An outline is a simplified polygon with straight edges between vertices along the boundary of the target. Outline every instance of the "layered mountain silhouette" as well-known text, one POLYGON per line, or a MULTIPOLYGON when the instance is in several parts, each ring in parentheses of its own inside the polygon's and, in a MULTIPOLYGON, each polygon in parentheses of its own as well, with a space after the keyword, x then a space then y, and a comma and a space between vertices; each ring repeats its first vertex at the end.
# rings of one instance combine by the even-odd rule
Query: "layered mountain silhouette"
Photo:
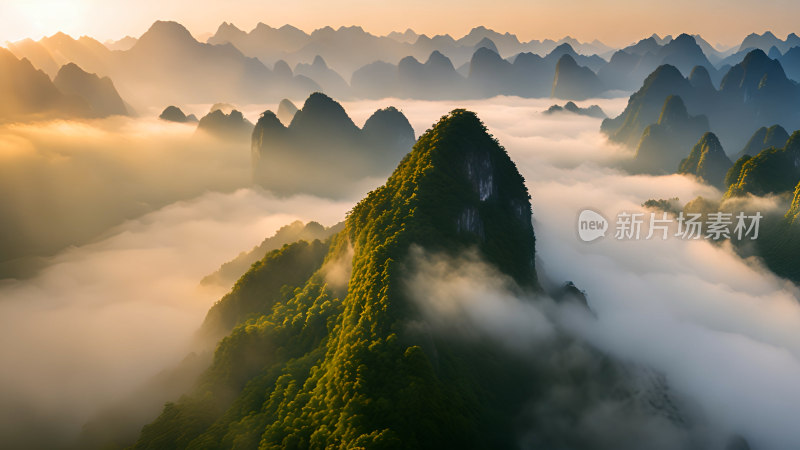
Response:
POLYGON ((796 82, 800 82, 800 46, 793 47, 783 54, 779 59, 779 61, 784 69, 787 76, 796 82))
POLYGON ((659 67, 646 78, 642 87, 631 96, 625 109, 618 117, 604 120, 600 129, 607 134, 612 141, 618 142, 631 146, 636 146, 641 139, 642 133, 647 126, 658 121, 666 99, 669 95, 674 95, 691 100, 693 96, 693 89, 690 83, 674 66, 664 65, 659 67))
MULTIPOLYGON (((490 97, 497 95, 516 95, 526 97, 550 97, 553 92, 556 69, 559 59, 564 57, 571 58, 575 63, 591 67, 600 67, 606 62, 595 55, 589 57, 576 53, 569 44, 561 44, 545 57, 530 53, 520 53, 506 60, 490 45, 478 45, 471 58, 462 68, 456 69, 451 59, 437 50, 430 53, 424 64, 412 56, 405 57, 396 65, 381 61, 374 62, 360 68, 354 72, 351 82, 355 95, 373 98, 392 96, 427 99, 490 97)), ((556 92, 560 95, 579 95, 573 98, 586 98, 587 93, 593 96, 606 89, 597 81, 593 71, 586 67, 576 68, 568 67, 556 92)))
POLYGON ((719 187, 723 187, 726 174, 733 164, 726 154, 716 136, 710 132, 706 132, 692 149, 688 157, 682 160, 678 169, 678 173, 694 175, 712 185, 719 187))
POLYGON ((770 127, 762 127, 757 130, 748 141, 744 148, 736 155, 737 159, 745 155, 754 156, 763 150, 772 147, 781 148, 785 146, 786 142, 789 138, 789 135, 784 128, 779 125, 774 125, 770 127))
MULTIPOLYGON (((158 21, 142 36, 106 45, 85 36, 76 39, 61 33, 37 41, 25 40, 9 44, 9 49, 18 57, 25 57, 53 78, 64 64, 74 63, 87 72, 113 79, 122 98, 134 99, 138 108, 167 104, 209 103, 221 97, 240 103, 273 102, 285 97, 302 98, 314 91, 323 91, 338 98, 399 96, 419 98, 473 98, 476 90, 481 96, 504 94, 546 98, 552 94, 556 65, 563 55, 570 55, 579 66, 587 67, 597 74, 604 90, 633 90, 659 65, 672 64, 686 77, 695 66, 705 67, 714 86, 718 86, 724 74, 741 62, 752 49, 759 48, 780 60, 790 78, 800 78, 796 35, 791 35, 783 42, 770 34, 749 36, 735 55, 718 51, 698 35, 681 34, 675 38, 653 36, 611 54, 612 49, 598 42, 582 43, 569 37, 558 40, 521 42, 515 35, 477 27, 460 39, 445 35, 429 37, 412 32, 375 36, 358 27, 323 28, 307 33, 289 25, 277 29, 261 23, 248 33, 229 23, 223 23, 207 43, 198 42, 180 23, 158 21), (444 75, 430 77, 431 70, 414 67, 414 60, 424 67, 433 55, 436 62, 448 61, 459 75, 447 74, 451 82, 467 88, 451 87, 445 94, 438 88, 444 75), (429 80, 433 87, 418 80, 429 80)), ((724 144, 727 138, 724 133, 717 133, 724 144)))
POLYGON ((753 50, 738 64, 730 68, 723 78, 719 90, 714 90, 705 71, 700 67, 693 69, 689 79, 684 78, 675 67, 667 65, 661 66, 648 76, 641 88, 630 97, 628 104, 620 116, 604 121, 601 129, 611 140, 634 146, 641 132, 647 124, 654 122, 660 108, 667 96, 678 95, 683 99, 688 110, 695 114, 702 114, 708 117, 709 126, 725 148, 744 148, 754 128, 776 124, 788 129, 796 129, 800 124, 800 111, 795 106, 800 98, 800 87, 786 77, 779 62, 769 58, 762 50, 753 50))
POLYGON ((786 77, 782 67, 779 62, 768 57, 764 51, 757 49, 748 53, 742 62, 732 67, 723 79, 719 89, 723 92, 737 96, 745 102, 757 102, 761 96, 766 96, 772 94, 772 90, 792 86, 792 84, 786 77))
MULTIPOLYGON (((396 87, 395 94, 401 97, 438 99, 449 98, 461 98, 464 94, 465 80, 456 71, 450 59, 439 52, 434 50, 424 64, 411 57, 405 57, 397 64, 396 87)), ((390 87, 392 83, 392 78, 386 80, 390 87)))
POLYGON ((86 36, 75 39, 60 32, 48 37, 45 37, 38 41, 34 41, 30 39, 8 44, 9 50, 20 58, 24 57, 29 59, 36 67, 44 71, 52 78, 56 76, 59 69, 66 64, 73 63, 91 73, 95 73, 101 76, 112 76, 115 80, 113 69, 115 62, 115 53, 98 41, 86 36))
MULTIPOLYGON (((38 70, 26 59, 18 59, 6 49, 0 48, 0 96, 3 100, 0 104, 0 122, 55 118, 74 118, 91 117, 95 115, 87 100, 75 93, 63 93, 42 70, 38 70)), ((72 88, 69 82, 64 82, 65 87, 72 88)))
POLYGON ((238 102, 275 101, 286 96, 304 97, 321 87, 303 75, 286 78, 277 76, 257 59, 248 57, 231 44, 215 45, 198 42, 185 27, 175 22, 157 21, 128 49, 112 51, 99 42, 87 37, 75 39, 60 33, 37 42, 24 41, 10 46, 17 54, 35 57, 38 66, 46 69, 53 77, 60 66, 73 62, 88 72, 111 77, 123 98, 135 100, 141 106, 171 104, 210 103, 219 98, 227 98, 238 102))
POLYGON ((724 145, 727 140, 729 147, 743 148, 754 128, 776 124, 780 125, 786 129, 796 129, 800 124, 800 112, 793 106, 800 98, 800 86, 787 78, 779 62, 770 58, 761 50, 750 51, 742 62, 732 67, 724 77, 720 87, 718 102, 705 106, 714 128, 724 145))
POLYGON ((199 122, 197 118, 194 114, 186 115, 178 106, 171 105, 166 107, 159 116, 160 119, 171 122, 184 123, 194 123, 199 122))
POLYGON ((410 56, 422 62, 434 51, 438 51, 448 57, 458 67, 467 62, 478 48, 487 47, 505 57, 526 52, 546 54, 562 44, 567 44, 584 54, 596 54, 610 51, 609 47, 596 40, 590 43, 583 43, 569 37, 556 41, 551 40, 522 42, 514 35, 509 33, 500 33, 482 26, 474 28, 466 35, 457 39, 447 35, 428 36, 418 34, 411 30, 401 33, 393 32, 386 36, 376 36, 365 31, 359 27, 321 28, 309 34, 288 25, 277 29, 261 23, 249 32, 242 31, 233 24, 223 23, 208 42, 217 45, 231 43, 247 56, 259 58, 268 67, 281 58, 293 65, 312 59, 319 54, 345 79, 349 79, 356 70, 377 61, 397 65, 402 58, 410 56))
POLYGON ((231 45, 213 45, 200 43, 180 24, 173 22, 156 22, 136 43, 130 50, 120 53, 119 70, 125 75, 136 75, 128 80, 128 84, 142 96, 157 95, 164 101, 172 103, 214 101, 220 97, 249 103, 267 100, 276 96, 304 96, 320 87, 306 77, 279 78, 257 59, 244 56, 240 51, 231 45))
POLYGON ((283 99, 279 104, 277 110, 277 116, 281 122, 287 125, 291 122, 295 115, 299 110, 291 101, 287 99, 283 99))
POLYGON ((487 37, 485 37, 482 39, 475 45, 474 50, 476 51, 481 48, 486 48, 498 54, 500 54, 500 53, 497 47, 492 40, 487 37))
POLYGON ((415 42, 419 38, 419 34, 417 34, 412 28, 408 28, 402 33, 396 31, 390 32, 387 36, 388 38, 393 39, 399 42, 404 43, 408 43, 410 44, 415 42))
MULTIPOLYGON (((708 120, 705 116, 690 116, 680 96, 670 95, 665 101, 657 122, 650 125, 644 130, 634 158, 633 165, 634 170, 650 173, 671 173, 677 169, 681 163, 682 158, 686 155, 687 151, 709 127, 708 120)), ((692 163, 690 161, 685 169, 689 170, 692 163)), ((698 152, 703 150, 702 144, 698 152)), ((715 135, 713 140, 717 141, 715 135)))
POLYGON ((102 44, 112 51, 120 51, 129 50, 136 42, 136 38, 128 35, 118 40, 107 40, 102 44))
POLYGON ((800 46, 800 38, 794 33, 790 33, 785 40, 778 39, 771 31, 767 31, 760 35, 753 33, 745 37, 739 47, 739 51, 749 51, 755 49, 760 49, 765 52, 769 52, 770 48, 775 47, 780 53, 786 53, 790 48, 800 46))
POLYGON ((354 73, 351 81, 354 93, 359 96, 374 98, 393 96, 408 98, 442 99, 447 98, 462 98, 467 94, 465 78, 456 71, 450 59, 437 51, 433 51, 424 63, 420 63, 416 58, 409 56, 400 60, 397 66, 383 62, 374 62, 359 69, 354 73))
POLYGON ((245 141, 248 140, 253 132, 254 125, 244 117, 240 111, 234 109, 227 113, 221 109, 212 107, 211 111, 208 114, 201 118, 197 126, 197 131, 223 140, 245 141))
POLYGON ((218 28, 215 34, 208 39, 208 43, 216 45, 232 44, 246 55, 258 58, 265 64, 271 64, 284 57, 287 53, 299 50, 306 44, 309 36, 304 32, 290 25, 286 25, 279 28, 273 28, 260 22, 249 32, 242 31, 231 23, 223 22, 218 28))
POLYGON ((606 118, 606 115, 598 105, 593 105, 583 108, 571 101, 568 101, 563 107, 559 105, 553 105, 546 110, 543 114, 556 114, 564 112, 598 118, 606 118))
POLYGON ((605 89, 596 74, 590 68, 579 66, 569 54, 565 54, 559 60, 556 66, 555 75, 551 96, 555 98, 582 100, 600 95, 605 89))
POLYGON ((322 56, 316 55, 311 64, 306 64, 300 63, 294 68, 294 73, 305 76, 319 84, 323 91, 329 95, 344 98, 350 96, 350 87, 344 79, 335 71, 329 68, 322 56))
POLYGON ((84 71, 74 63, 70 63, 63 66, 58 72, 53 82, 58 89, 66 95, 77 96, 86 100, 94 116, 103 117, 114 115, 128 115, 130 112, 117 91, 111 79, 107 77, 100 78, 95 74, 91 74, 84 71))
POLYGON ((634 45, 615 52, 607 65, 600 67, 597 73, 608 89, 619 89, 628 90, 635 89, 646 76, 662 65, 671 65, 684 75, 688 76, 694 67, 699 66, 705 67, 712 76, 712 80, 719 81, 718 71, 708 59, 694 37, 687 34, 683 34, 665 44, 661 45, 652 37, 643 40, 634 45))
POLYGON ((516 66, 500 57, 500 55, 489 49, 484 47, 478 49, 473 55, 469 65, 469 69, 468 78, 471 89, 482 94, 487 97, 500 94, 511 94, 515 91, 515 87, 512 82, 516 66))
POLYGON ((284 126, 272 111, 265 111, 257 122, 252 138, 252 156, 255 182, 269 189, 282 194, 309 192, 327 196, 342 195, 354 189, 347 180, 359 180, 386 172, 399 161, 410 149, 414 141, 414 132, 404 115, 396 109, 391 107, 375 112, 359 130, 339 103, 322 93, 313 93, 306 101, 301 109, 296 113, 288 126, 284 126))

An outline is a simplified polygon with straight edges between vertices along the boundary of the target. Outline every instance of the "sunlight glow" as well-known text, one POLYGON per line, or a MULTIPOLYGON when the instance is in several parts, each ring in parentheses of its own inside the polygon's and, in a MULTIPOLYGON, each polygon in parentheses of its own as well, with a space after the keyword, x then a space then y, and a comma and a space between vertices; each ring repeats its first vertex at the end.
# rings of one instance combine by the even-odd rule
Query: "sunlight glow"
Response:
POLYGON ((86 34, 78 32, 87 25, 88 4, 83 0, 10 0, 10 15, 14 23, 10 23, 12 35, 6 38, 13 39, 20 39, 26 37, 37 39, 42 36, 53 34, 53 30, 59 30, 77 35, 86 34))

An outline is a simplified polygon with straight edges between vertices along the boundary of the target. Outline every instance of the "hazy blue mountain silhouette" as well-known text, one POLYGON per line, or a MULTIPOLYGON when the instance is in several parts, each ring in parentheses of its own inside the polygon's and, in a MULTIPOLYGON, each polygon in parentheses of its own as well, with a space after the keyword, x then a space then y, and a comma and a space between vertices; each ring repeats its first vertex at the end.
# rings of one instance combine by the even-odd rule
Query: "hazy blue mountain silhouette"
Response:
POLYGON ((784 41, 776 37, 771 31, 767 31, 760 35, 755 33, 752 33, 745 37, 739 47, 740 52, 745 50, 760 49, 766 53, 770 50, 771 47, 776 47, 779 52, 784 53, 793 47, 800 46, 800 38, 794 33, 790 33, 784 41))
POLYGON ((410 149, 414 142, 414 132, 404 115, 396 109, 391 107, 377 111, 367 120, 362 128, 357 127, 340 104, 322 93, 313 93, 295 115, 288 126, 284 126, 272 111, 265 111, 258 121, 252 134, 251 147, 254 181, 266 188, 280 194, 311 193, 328 197, 335 197, 354 192, 354 183, 367 177, 387 173, 410 149))
POLYGON ((500 53, 497 47, 492 40, 487 37, 485 37, 475 45, 474 50, 476 51, 480 48, 484 48, 484 47, 495 52, 496 53, 500 54, 500 53))
POLYGON ((555 98, 581 100, 598 96, 605 90, 602 83, 594 72, 587 67, 579 66, 570 54, 564 54, 559 60, 556 66, 555 74, 551 96, 555 98))
POLYGON ((770 127, 762 127, 757 130, 748 141, 744 148, 736 155, 736 160, 746 155, 753 156, 770 147, 783 148, 790 136, 784 128, 779 125, 774 125, 770 127))
POLYGON ((632 164, 633 170, 649 173, 672 173, 678 169, 682 160, 687 154, 692 146, 709 128, 708 119, 704 115, 690 116, 681 97, 676 95, 670 95, 665 99, 658 121, 646 127, 643 132, 632 164))
POLYGON ((800 46, 796 46, 791 48, 780 57, 779 61, 784 69, 787 76, 796 82, 800 82, 800 46))
POLYGON ((694 67, 699 66, 705 67, 714 83, 718 83, 721 76, 697 43, 694 37, 687 34, 683 34, 663 45, 659 45, 654 38, 643 39, 636 44, 615 52, 608 64, 598 69, 598 76, 609 89, 619 89, 628 90, 640 85, 643 80, 659 66, 667 64, 677 68, 683 74, 688 76, 694 67))
MULTIPOLYGON (((693 97, 693 88, 687 79, 683 77, 678 69, 669 65, 664 65, 659 67, 646 78, 642 87, 631 96, 625 109, 618 117, 604 120, 601 127, 611 140, 633 147, 637 145, 641 139, 642 133, 647 126, 658 121, 666 99, 671 95, 676 95, 691 101, 693 97)), ((688 107, 694 111, 692 103, 688 107)))
POLYGON ((762 50, 753 50, 739 63, 729 69, 721 81, 719 91, 709 85, 709 78, 703 68, 694 68, 689 79, 684 78, 677 69, 668 65, 661 66, 648 76, 641 88, 630 97, 628 104, 620 116, 604 121, 601 129, 614 141, 621 142, 632 147, 638 142, 638 137, 647 125, 654 122, 666 96, 679 95, 684 101, 688 110, 693 114, 702 114, 708 117, 710 127, 725 148, 740 149, 744 147, 755 128, 777 124, 787 129, 800 129, 800 111, 796 106, 800 100, 800 86, 787 78, 779 62, 769 58, 762 50))

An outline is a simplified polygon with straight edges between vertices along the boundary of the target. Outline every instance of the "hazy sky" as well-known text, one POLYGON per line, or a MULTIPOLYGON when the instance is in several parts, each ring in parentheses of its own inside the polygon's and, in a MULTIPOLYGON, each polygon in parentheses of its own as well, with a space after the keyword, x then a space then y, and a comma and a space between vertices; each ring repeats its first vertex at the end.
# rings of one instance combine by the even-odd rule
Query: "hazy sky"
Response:
POLYGON ((477 24, 514 33, 524 40, 562 37, 568 35, 584 40, 598 38, 612 45, 623 45, 655 32, 663 35, 683 32, 700 33, 711 43, 738 44, 747 33, 771 30, 783 39, 789 32, 800 31, 796 20, 800 15, 800 2, 793 0, 673 0, 669 1, 631 0, 437 0, 312 0, 308 1, 242 0, 221 1, 213 0, 1 0, 0 5, 0 42, 28 37, 36 38, 62 31, 74 36, 87 35, 103 40, 131 35, 139 36, 157 19, 177 20, 185 25, 196 35, 214 31, 222 21, 229 21, 248 31, 261 21, 274 27, 289 23, 307 31, 323 26, 360 25, 366 30, 378 34, 409 28, 428 34, 447 33, 460 37, 477 24))

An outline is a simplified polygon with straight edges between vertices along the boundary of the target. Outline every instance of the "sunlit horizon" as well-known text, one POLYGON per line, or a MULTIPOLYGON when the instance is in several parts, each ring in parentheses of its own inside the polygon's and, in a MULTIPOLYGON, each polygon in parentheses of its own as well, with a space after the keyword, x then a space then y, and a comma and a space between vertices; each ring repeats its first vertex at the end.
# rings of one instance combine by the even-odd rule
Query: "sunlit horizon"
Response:
POLYGON ((156 20, 174 20, 186 26, 198 40, 204 40, 224 22, 232 23, 244 31, 250 31, 260 22, 276 28, 288 24, 309 33, 323 27, 359 26, 374 35, 385 35, 393 31, 402 32, 409 28, 420 34, 449 34, 455 38, 465 36, 473 27, 480 26, 514 34, 522 41, 553 39, 557 40, 569 36, 586 43, 597 39, 612 47, 624 46, 654 34, 676 36, 681 33, 700 34, 713 46, 728 48, 738 45, 747 34, 770 31, 782 39, 795 30, 793 20, 800 13, 800 4, 784 0, 762 4, 746 0, 725 1, 715 0, 698 4, 685 0, 668 3, 640 2, 629 0, 614 0, 601 3, 584 0, 574 0, 569 2, 508 0, 489 4, 472 0, 461 2, 448 0, 431 5, 419 0, 375 4, 361 0, 349 0, 332 4, 315 0, 294 4, 285 4, 269 1, 242 0, 221 4, 209 1, 199 1, 191 7, 175 0, 130 2, 115 0, 104 2, 93 0, 8 0, 0 9, 0 44, 30 38, 35 40, 61 32, 76 38, 85 35, 103 42, 143 34, 156 20), (726 20, 712 20, 723 13, 726 20), (615 18, 612 24, 607 17, 615 18))

